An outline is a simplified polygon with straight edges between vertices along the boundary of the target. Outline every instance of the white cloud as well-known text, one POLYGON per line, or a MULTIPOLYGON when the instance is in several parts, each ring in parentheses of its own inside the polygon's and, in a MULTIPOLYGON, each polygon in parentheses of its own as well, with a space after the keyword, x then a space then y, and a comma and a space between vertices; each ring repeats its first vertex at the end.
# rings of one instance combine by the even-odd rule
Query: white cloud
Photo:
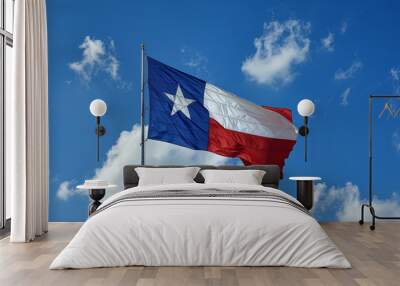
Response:
POLYGON ((86 36, 83 43, 78 47, 83 50, 82 60, 74 62, 69 64, 69 67, 74 71, 85 81, 90 81, 92 74, 94 70, 97 65, 101 65, 102 61, 102 57, 104 56, 105 52, 104 45, 101 40, 91 39, 90 36, 86 36))
POLYGON ((363 66, 362 62, 358 61, 356 61, 352 63, 352 64, 349 68, 344 70, 340 69, 335 72, 334 76, 335 80, 345 80, 354 77, 355 73, 359 71, 363 66))
POLYGON ((250 79, 257 82, 258 84, 262 84, 274 86, 287 83, 293 80, 295 76, 294 67, 307 59, 310 47, 310 43, 309 34, 311 25, 308 23, 304 23, 298 20, 289 20, 283 23, 276 21, 264 24, 264 30, 263 35, 253 41, 256 49, 256 53, 244 61, 241 68, 242 72, 249 76, 250 79))
POLYGON ((393 133, 392 138, 393 145, 394 147, 397 152, 400 152, 400 134, 399 130, 397 130, 393 133))
POLYGON ((348 28, 348 24, 345 20, 344 22, 342 22, 341 28, 340 30, 341 34, 345 34, 348 28))
POLYGON ((118 73, 119 69, 119 62, 115 54, 115 44, 113 40, 111 40, 108 46, 100 39, 91 38, 90 36, 86 36, 83 42, 79 47, 82 51, 82 58, 81 60, 70 63, 69 66, 80 78, 82 81, 87 83, 91 81, 94 74, 101 71, 106 73, 110 75, 113 80, 117 80, 119 77, 118 73))
POLYGON ((192 49, 187 47, 183 47, 180 51, 182 55, 182 60, 184 65, 194 70, 197 74, 201 74, 208 73, 208 71, 207 67, 208 61, 207 57, 200 53, 200 52, 192 50, 192 49))
POLYGON ((112 55, 110 55, 109 58, 109 64, 105 67, 106 70, 114 80, 118 79, 119 62, 118 61, 116 57, 112 55))
POLYGON ((332 33, 328 33, 328 35, 324 38, 321 39, 321 43, 323 48, 330 52, 333 52, 334 50, 334 45, 333 47, 334 41, 334 34, 332 33))
POLYGON ((57 197, 62 200, 66 200, 70 198, 75 192, 73 187, 71 187, 71 182, 67 181, 65 181, 60 184, 58 189, 57 192, 57 197))
MULTIPOLYGON (((114 193, 123 189, 123 181, 122 172, 123 166, 131 164, 140 164, 140 146, 141 130, 139 125, 134 125, 131 131, 122 131, 117 141, 110 149, 107 154, 107 158, 102 167, 95 170, 95 179, 107 180, 109 183, 116 184, 118 187, 107 192, 107 197, 114 193)), ((208 152, 204 151, 196 151, 183 147, 159 141, 147 140, 145 144, 146 156, 146 164, 150 165, 153 164, 161 165, 165 164, 184 165, 196 164, 217 165, 224 165, 231 159, 208 152)), ((64 182, 60 185, 58 193, 62 189, 63 194, 68 193, 64 190, 70 190, 69 195, 64 195, 67 200, 72 193, 70 186, 64 182)), ((81 193, 86 195, 86 192, 81 193)))
POLYGON ((200 66, 204 66, 207 62, 207 58, 198 53, 196 53, 196 54, 185 62, 185 66, 186 65, 193 68, 198 68, 200 66))
POLYGON ((395 67, 391 68, 390 73, 393 79, 393 80, 398 81, 400 80, 400 69, 394 68, 395 67))
POLYGON ((341 105, 346 106, 348 105, 348 99, 350 95, 351 91, 351 88, 346 88, 343 93, 342 93, 340 97, 341 99, 341 105))
POLYGON ((398 94, 400 93, 400 69, 398 68, 393 67, 390 69, 390 73, 393 83, 393 88, 395 93, 398 94))
MULTIPOLYGON (((360 199, 360 192, 358 186, 348 182, 342 187, 331 186, 330 188, 324 183, 319 183, 315 185, 314 207, 312 211, 317 217, 323 217, 329 214, 334 213, 335 218, 333 219, 340 221, 357 221, 360 219, 361 205, 367 201, 360 199)), ((375 197, 374 196, 373 203, 376 213, 382 216, 395 216, 399 214, 400 210, 400 200, 399 196, 393 193, 390 198, 382 200, 375 197)), ((371 220, 369 209, 365 209, 365 220, 371 220)))

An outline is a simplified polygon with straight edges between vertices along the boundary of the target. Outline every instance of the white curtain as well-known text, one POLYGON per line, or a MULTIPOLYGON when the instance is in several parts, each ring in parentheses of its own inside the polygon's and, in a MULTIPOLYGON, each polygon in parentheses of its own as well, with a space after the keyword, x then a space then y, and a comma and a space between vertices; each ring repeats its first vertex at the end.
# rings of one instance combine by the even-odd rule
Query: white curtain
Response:
POLYGON ((46 232, 48 227, 48 66, 47 43, 46 0, 15 0, 14 50, 13 92, 9 104, 10 108, 6 112, 6 136, 10 136, 6 141, 6 168, 10 168, 6 175, 7 184, 11 189, 11 231, 10 242, 26 242, 30 241, 46 232))

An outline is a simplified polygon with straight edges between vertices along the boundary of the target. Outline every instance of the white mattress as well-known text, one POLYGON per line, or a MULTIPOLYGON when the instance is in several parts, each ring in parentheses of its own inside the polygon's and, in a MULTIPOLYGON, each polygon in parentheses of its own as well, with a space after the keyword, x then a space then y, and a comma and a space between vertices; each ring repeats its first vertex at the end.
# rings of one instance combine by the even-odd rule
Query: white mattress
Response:
POLYGON ((223 184, 183 184, 165 186, 137 187, 115 194, 100 205, 103 210, 88 219, 73 239, 51 264, 50 269, 104 267, 136 265, 155 266, 281 266, 349 268, 351 265, 313 217, 288 204, 254 198, 199 198, 195 197, 175 198, 157 198, 114 202, 123 196, 128 197, 130 193, 153 190, 203 190, 209 188, 232 190, 255 189, 275 193, 296 202, 294 198, 276 189, 258 186, 223 184))

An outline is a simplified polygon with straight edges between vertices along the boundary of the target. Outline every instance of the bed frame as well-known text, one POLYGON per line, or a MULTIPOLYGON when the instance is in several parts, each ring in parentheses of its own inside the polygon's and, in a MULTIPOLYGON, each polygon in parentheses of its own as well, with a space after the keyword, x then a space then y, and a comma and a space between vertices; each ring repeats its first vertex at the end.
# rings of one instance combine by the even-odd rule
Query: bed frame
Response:
MULTIPOLYGON (((244 170, 251 169, 262 170, 266 171, 262 181, 262 185, 267 187, 278 188, 279 186, 279 181, 281 178, 281 171, 279 165, 259 165, 245 166, 227 165, 221 166, 199 165, 190 165, 193 166, 199 167, 203 170, 206 169, 229 170, 244 170)), ((168 165, 160 166, 150 165, 145 166, 141 165, 128 165, 123 167, 123 177, 124 189, 132 188, 138 186, 139 178, 135 170, 136 167, 142 167, 155 168, 160 167, 165 168, 184 167, 186 166, 168 165)), ((204 179, 200 173, 193 179, 198 183, 204 183, 204 179)))

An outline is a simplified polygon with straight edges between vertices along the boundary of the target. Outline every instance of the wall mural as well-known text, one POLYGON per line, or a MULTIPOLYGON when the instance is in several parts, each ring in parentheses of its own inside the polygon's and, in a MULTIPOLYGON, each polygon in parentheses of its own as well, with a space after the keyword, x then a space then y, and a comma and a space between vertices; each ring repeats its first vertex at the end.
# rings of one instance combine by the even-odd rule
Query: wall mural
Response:
MULTIPOLYGON (((229 5, 212 1, 197 3, 173 3, 161 1, 149 1, 141 3, 126 1, 117 5, 111 1, 84 1, 78 5, 71 5, 70 0, 48 1, 50 144, 50 221, 85 221, 89 199, 87 192, 75 187, 88 179, 103 179, 119 187, 107 191, 107 196, 122 189, 122 166, 140 162, 140 43, 144 41, 148 55, 178 69, 198 77, 260 105, 291 108, 296 127, 303 125, 303 118, 296 113, 297 103, 304 98, 312 99, 317 109, 309 122, 308 161, 304 162, 304 140, 300 137, 285 165, 281 189, 295 196, 295 183, 288 177, 304 175, 321 177, 322 181, 316 183, 313 214, 320 221, 346 220, 359 220, 360 206, 368 197, 368 95, 373 94, 400 94, 400 39, 393 37, 400 22, 397 14, 400 4, 389 2, 324 3, 313 1, 301 7, 296 1, 252 1, 251 5, 234 2, 229 5), (107 103, 107 113, 100 119, 107 131, 100 141, 100 159, 96 161, 96 121, 89 109, 90 102, 98 97, 107 103)), ((374 182, 375 210, 386 217, 400 215, 400 192, 396 173, 400 158, 399 100, 383 101, 374 105, 374 182)), ((159 141, 146 140, 146 162, 150 164, 241 164, 240 159, 228 158, 204 151, 196 151, 159 141)))

